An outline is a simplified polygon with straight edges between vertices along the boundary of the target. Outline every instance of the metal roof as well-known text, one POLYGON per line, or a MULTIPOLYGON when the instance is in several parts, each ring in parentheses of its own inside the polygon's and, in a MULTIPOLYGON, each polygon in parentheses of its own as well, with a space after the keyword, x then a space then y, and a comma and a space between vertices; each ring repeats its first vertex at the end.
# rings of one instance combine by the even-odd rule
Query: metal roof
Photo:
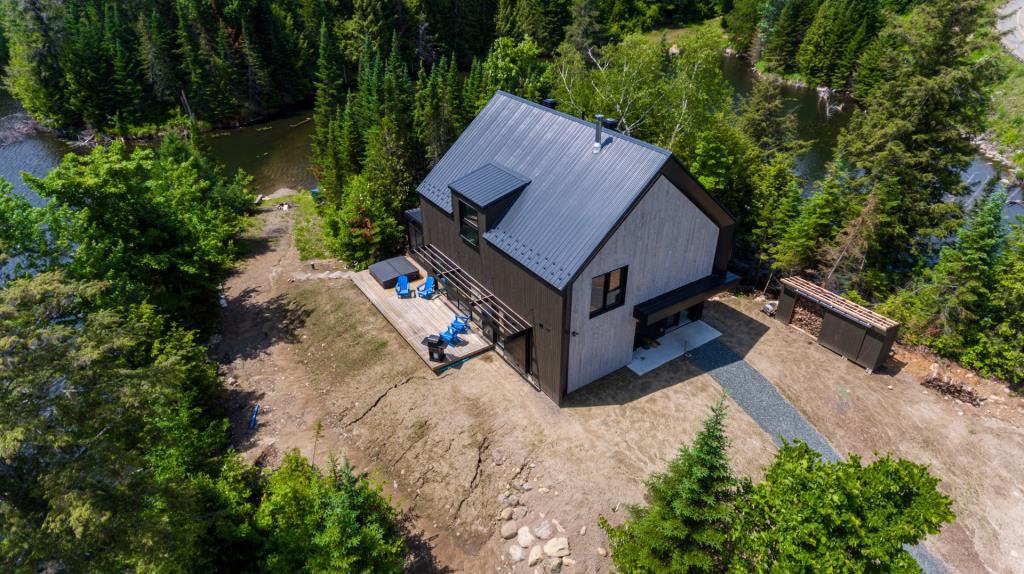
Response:
POLYGON ((594 124, 503 92, 498 91, 418 187, 420 194, 446 212, 452 213, 450 185, 491 163, 530 181, 498 224, 483 235, 489 244, 504 252, 557 289, 563 290, 629 209, 671 156, 669 151, 605 129, 601 153, 592 153, 595 131, 594 124))
POLYGON ((478 169, 449 184, 450 189, 482 208, 486 208, 498 201, 521 190, 530 184, 530 180, 513 173, 493 163, 487 163, 478 169))

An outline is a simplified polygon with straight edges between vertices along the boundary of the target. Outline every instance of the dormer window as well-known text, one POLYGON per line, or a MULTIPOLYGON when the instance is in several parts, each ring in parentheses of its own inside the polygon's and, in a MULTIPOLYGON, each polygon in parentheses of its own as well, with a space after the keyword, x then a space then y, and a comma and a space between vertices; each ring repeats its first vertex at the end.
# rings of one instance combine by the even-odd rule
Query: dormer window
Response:
POLYGON ((462 201, 459 201, 460 235, 464 241, 475 248, 479 246, 479 215, 476 209, 462 201))

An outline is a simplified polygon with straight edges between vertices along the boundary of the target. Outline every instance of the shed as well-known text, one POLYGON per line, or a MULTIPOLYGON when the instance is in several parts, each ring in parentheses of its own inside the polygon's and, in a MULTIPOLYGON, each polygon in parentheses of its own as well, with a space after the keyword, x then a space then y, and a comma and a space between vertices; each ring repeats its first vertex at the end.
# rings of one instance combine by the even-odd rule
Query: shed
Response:
POLYGON ((812 311, 820 313, 820 330, 816 334, 818 343, 871 371, 877 370, 884 362, 890 352, 899 330, 900 324, 800 277, 789 277, 781 280, 783 286, 776 317, 785 324, 790 324, 799 311, 810 306, 812 311))

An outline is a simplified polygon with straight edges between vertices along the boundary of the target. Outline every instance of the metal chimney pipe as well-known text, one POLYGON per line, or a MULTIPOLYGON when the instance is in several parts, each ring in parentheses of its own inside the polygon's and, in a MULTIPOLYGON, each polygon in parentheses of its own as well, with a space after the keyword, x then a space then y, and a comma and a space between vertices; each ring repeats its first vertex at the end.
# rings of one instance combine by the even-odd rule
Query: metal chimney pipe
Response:
POLYGON ((595 154, 600 153, 602 146, 602 132, 604 116, 598 113, 595 117, 595 141, 593 145, 593 153, 595 154))

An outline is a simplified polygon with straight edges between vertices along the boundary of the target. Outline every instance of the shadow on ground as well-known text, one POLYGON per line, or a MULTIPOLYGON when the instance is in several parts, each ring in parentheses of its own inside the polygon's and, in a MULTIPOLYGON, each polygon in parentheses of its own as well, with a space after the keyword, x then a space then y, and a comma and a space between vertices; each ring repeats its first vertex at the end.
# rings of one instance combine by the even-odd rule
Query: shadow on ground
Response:
POLYGON ((297 343, 300 339, 297 332, 304 326, 310 314, 308 309, 281 294, 260 303, 254 300, 259 291, 251 286, 226 303, 228 307, 223 314, 225 318, 230 318, 231 326, 222 320, 222 330, 232 334, 229 338, 225 338, 215 347, 214 356, 218 362, 229 363, 241 359, 253 359, 261 355, 270 347, 278 343, 297 343))
MULTIPOLYGON (((622 368, 567 396, 563 408, 569 408, 620 405, 640 399, 648 395, 679 384, 683 384, 707 372, 685 357, 680 357, 642 376, 638 376, 626 368, 622 368)), ((729 355, 735 360, 741 360, 769 330, 768 326, 720 302, 710 301, 706 303, 703 320, 723 334, 718 341, 733 352, 729 355)))
POLYGON ((400 523, 408 550, 404 572, 408 574, 453 574, 453 570, 439 563, 433 552, 432 541, 436 537, 425 537, 423 532, 416 530, 415 525, 416 517, 407 512, 400 517, 400 523))

